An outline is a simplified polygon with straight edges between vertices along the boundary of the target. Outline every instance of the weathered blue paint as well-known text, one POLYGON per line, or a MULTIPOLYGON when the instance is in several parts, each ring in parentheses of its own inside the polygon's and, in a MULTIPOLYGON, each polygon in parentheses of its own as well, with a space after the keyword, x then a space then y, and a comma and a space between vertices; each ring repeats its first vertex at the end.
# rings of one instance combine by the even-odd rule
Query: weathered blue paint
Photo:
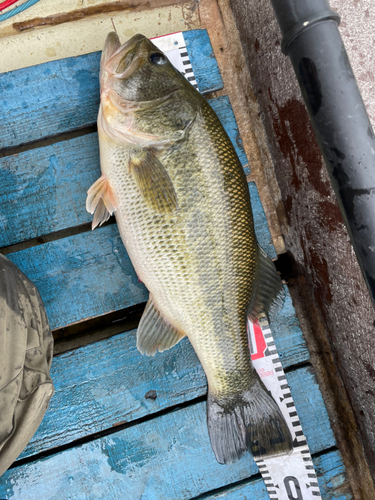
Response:
MULTIPOLYGON (((91 54, 54 61, 10 72, 1 75, 0 94, 0 149, 11 147, 87 126, 96 123, 99 101, 99 71, 100 51, 91 54)), ((187 32, 188 45, 187 50, 191 59, 193 69, 201 92, 205 93, 222 88, 223 84, 215 58, 211 57, 212 49, 206 29, 187 32)))
MULTIPOLYGON (((85 210, 86 192, 100 175, 99 150, 97 135, 93 133, 85 136, 59 142, 45 147, 33 149, 0 159, 0 169, 2 182, 0 184, 0 247, 10 245, 84 223, 92 220, 92 215, 85 210)), ((239 135, 233 111, 228 98, 226 96, 208 101, 217 113, 235 148, 243 166, 247 166, 247 159, 238 137, 239 135)), ((270 247, 271 239, 263 209, 255 186, 253 183, 250 189, 252 195, 258 240, 272 258, 276 256, 274 249, 270 247)))
POLYGON ((205 93, 214 91, 223 88, 223 82, 215 56, 206 30, 192 30, 183 32, 189 57, 200 92, 205 93), (204 66, 202 63, 204 60, 204 66))
MULTIPOLYGON (((199 403, 128 428, 85 444, 61 452, 47 458, 9 470, 0 478, 0 496, 25 500, 36 498, 62 499, 75 498, 96 499, 105 498, 153 499, 184 500, 249 477, 257 472, 257 467, 248 453, 236 464, 220 466, 216 461, 209 442, 206 421, 206 403, 199 403)), ((335 444, 325 407, 317 383, 309 368, 302 368, 288 374, 288 381, 312 453, 317 453, 335 444), (310 388, 306 396, 306 387, 310 388)), ((121 389, 116 396, 121 398, 121 389)), ((169 376, 173 379, 175 375, 171 372, 169 376)), ((86 411, 83 404, 80 411, 86 411)))
POLYGON ((293 359, 292 366, 309 358, 309 353, 303 337, 293 304, 287 286, 284 286, 285 292, 285 300, 283 306, 277 314, 272 317, 271 327, 275 342, 278 352, 283 364, 286 359, 293 359))
POLYGON ((0 149, 15 146, 79 128, 95 123, 99 105, 99 84, 98 79, 100 52, 51 62, 6 73, 1 76, 0 119, 0 149))
POLYGON ((85 206, 87 191, 92 184, 100 177, 99 150, 97 134, 93 133, 85 136, 59 142, 45 147, 33 149, 0 159, 0 173, 2 182, 0 184, 0 247, 17 243, 81 224, 92 220, 92 215, 87 212, 85 206))
MULTIPOLYGON (((56 357, 52 361, 51 374, 56 391, 48 410, 37 432, 23 453, 20 458, 32 455, 51 448, 63 445, 90 434, 104 430, 120 423, 128 422, 206 394, 206 379, 202 368, 188 340, 184 339, 173 349, 150 358, 141 355, 136 348, 136 330, 115 336, 56 357), (149 390, 155 390, 157 395, 155 400, 146 399, 145 396, 149 390)), ((278 347, 285 352, 282 362, 285 368, 307 359, 308 353, 301 335, 292 336, 285 331, 275 332, 275 340, 278 347)))
POLYGON ((37 287, 45 305, 49 321, 52 329, 60 327, 127 307, 146 301, 149 295, 143 284, 139 282, 118 232, 116 225, 111 225, 99 229, 41 245, 7 255, 37 287))
MULTIPOLYGON (((331 451, 319 457, 313 458, 314 465, 318 473, 318 480, 323 500, 352 500, 354 497, 350 490, 349 481, 345 472, 341 456, 338 451, 331 451)), ((264 484, 263 480, 259 479, 237 487, 229 488, 225 491, 215 494, 205 496, 204 500, 270 500, 264 484)))

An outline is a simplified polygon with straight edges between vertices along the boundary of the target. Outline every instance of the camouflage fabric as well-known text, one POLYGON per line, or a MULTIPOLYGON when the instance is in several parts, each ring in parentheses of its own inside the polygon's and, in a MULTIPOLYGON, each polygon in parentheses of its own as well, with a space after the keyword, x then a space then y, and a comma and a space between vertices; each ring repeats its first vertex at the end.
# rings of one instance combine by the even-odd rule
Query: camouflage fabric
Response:
POLYGON ((54 391, 53 384, 49 374, 53 351, 53 339, 43 304, 37 289, 11 261, 0 254, 0 475, 4 473, 23 450, 36 431, 44 415, 54 391))

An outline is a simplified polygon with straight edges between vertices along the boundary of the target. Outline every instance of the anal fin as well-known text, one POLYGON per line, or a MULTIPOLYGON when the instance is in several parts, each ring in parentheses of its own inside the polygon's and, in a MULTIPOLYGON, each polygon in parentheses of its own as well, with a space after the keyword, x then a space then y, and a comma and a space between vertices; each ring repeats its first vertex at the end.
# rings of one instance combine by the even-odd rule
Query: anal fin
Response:
POLYGON ((149 356, 154 356, 157 351, 162 352, 169 349, 179 342, 185 335, 165 319, 154 305, 151 294, 140 321, 137 332, 137 347, 140 352, 149 356))
POLYGON ((87 193, 86 206, 87 211, 92 214, 95 212, 92 224, 92 229, 99 225, 99 226, 106 222, 116 209, 116 202, 114 194, 105 175, 102 175, 89 189, 87 193))

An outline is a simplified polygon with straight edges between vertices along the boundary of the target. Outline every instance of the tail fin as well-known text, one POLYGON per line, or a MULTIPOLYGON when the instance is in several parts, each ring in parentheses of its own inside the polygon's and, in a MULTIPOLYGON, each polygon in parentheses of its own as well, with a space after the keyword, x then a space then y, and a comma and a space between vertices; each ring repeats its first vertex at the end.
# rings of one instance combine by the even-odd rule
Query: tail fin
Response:
POLYGON ((265 314, 268 318, 277 312, 283 304, 285 296, 285 293, 281 279, 274 264, 261 247, 259 247, 259 258, 258 275, 256 279, 257 287, 252 300, 249 305, 247 311, 247 316, 253 321, 259 318, 261 314, 265 314))
POLYGON ((207 419, 210 441, 217 460, 221 464, 235 463, 246 451, 250 451, 254 457, 268 456, 286 453, 292 450, 292 437, 280 410, 275 402, 262 386, 260 382, 256 382, 254 386, 240 395, 230 396, 215 396, 209 392, 207 403, 207 419))

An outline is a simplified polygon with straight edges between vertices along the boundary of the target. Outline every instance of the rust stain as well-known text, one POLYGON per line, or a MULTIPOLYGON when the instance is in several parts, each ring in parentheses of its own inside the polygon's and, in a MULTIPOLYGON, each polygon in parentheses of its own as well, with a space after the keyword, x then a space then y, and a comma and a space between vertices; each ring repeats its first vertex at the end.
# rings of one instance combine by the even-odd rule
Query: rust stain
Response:
POLYGON ((324 227, 331 233, 333 233, 339 229, 343 227, 344 222, 338 205, 336 201, 331 201, 328 199, 321 199, 318 204, 318 209, 320 213, 319 219, 324 220, 324 227))
POLYGON ((75 10, 67 13, 61 13, 44 17, 38 17, 22 22, 14 23, 13 27, 16 31, 21 32, 43 26, 54 26, 68 22, 80 20, 87 17, 105 13, 110 13, 124 11, 139 11, 153 8, 154 7, 164 7, 184 3, 185 0, 151 0, 147 1, 141 0, 137 2, 131 3, 127 0, 121 0, 111 3, 107 3, 75 10))
POLYGON ((269 93, 270 100, 273 105, 269 108, 273 116, 273 127, 280 150, 285 158, 289 159, 293 172, 293 187, 298 191, 301 187, 300 175, 304 172, 300 172, 301 168, 301 160, 305 165, 307 175, 312 187, 322 195, 325 196, 330 196, 330 188, 324 177, 322 179, 321 170, 323 167, 322 157, 305 107, 302 102, 294 98, 289 99, 284 106, 279 106, 273 97, 270 88, 269 93))
MULTIPOLYGON (((314 237, 306 234, 307 244, 306 246, 303 236, 300 237, 300 243, 304 253, 305 261, 313 271, 315 278, 314 282, 316 287, 315 298, 320 308, 324 310, 327 304, 331 305, 333 300, 333 295, 331 289, 331 279, 327 261, 323 256, 323 254, 317 248, 310 244, 314 237)), ((310 233, 309 228, 308 226, 307 233, 310 233)))

